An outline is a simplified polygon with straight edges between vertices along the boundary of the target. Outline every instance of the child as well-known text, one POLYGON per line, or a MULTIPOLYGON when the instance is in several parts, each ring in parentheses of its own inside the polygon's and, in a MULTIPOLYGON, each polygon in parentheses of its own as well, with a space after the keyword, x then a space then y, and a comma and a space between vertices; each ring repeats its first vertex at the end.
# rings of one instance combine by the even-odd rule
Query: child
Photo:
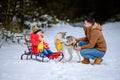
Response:
MULTIPOLYGON (((53 55, 51 54, 55 54, 55 52, 52 52, 49 47, 48 45, 49 44, 44 41, 44 36, 41 29, 40 30, 37 26, 33 26, 33 30, 32 28, 33 31, 30 35, 30 39, 32 44, 31 49, 32 53, 36 55, 37 56, 42 56, 40 57, 45 56, 46 56, 50 58, 51 59, 53 59, 53 55)), ((57 57, 61 54, 56 53, 59 55, 57 57)))

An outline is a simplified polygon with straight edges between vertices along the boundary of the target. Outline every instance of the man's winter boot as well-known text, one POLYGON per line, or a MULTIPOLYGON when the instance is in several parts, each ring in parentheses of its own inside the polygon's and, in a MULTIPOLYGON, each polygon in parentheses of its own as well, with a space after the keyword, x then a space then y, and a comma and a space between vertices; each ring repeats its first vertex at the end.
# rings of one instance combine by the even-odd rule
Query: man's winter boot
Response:
POLYGON ((90 62, 91 61, 87 58, 84 58, 82 61, 83 64, 89 64, 90 62))
POLYGON ((102 58, 96 58, 93 64, 99 64, 104 60, 102 58))

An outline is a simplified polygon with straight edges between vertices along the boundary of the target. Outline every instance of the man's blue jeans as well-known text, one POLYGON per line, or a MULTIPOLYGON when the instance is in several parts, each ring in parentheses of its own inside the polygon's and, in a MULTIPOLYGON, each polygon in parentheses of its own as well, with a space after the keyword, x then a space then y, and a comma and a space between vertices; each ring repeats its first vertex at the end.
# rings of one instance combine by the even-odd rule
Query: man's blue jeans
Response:
MULTIPOLYGON (((101 58, 104 56, 105 52, 102 51, 95 48, 88 48, 80 50, 80 52, 81 56, 85 58, 94 59, 98 57, 101 58)), ((80 41, 78 44, 78 46, 80 46, 88 44, 88 43, 84 41, 80 41)))

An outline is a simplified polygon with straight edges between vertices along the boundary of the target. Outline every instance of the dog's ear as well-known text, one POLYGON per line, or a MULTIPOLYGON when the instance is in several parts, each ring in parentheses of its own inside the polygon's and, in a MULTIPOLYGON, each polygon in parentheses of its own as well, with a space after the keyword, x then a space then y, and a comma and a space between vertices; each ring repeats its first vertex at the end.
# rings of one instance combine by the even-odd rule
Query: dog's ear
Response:
POLYGON ((61 34, 63 32, 59 32, 56 34, 61 34))
POLYGON ((72 38, 72 36, 68 36, 65 38, 72 38))
POLYGON ((75 40, 77 38, 73 36, 72 36, 75 40))
POLYGON ((63 35, 66 36, 66 33, 68 32, 63 32, 63 35))
POLYGON ((67 32, 64 32, 65 36, 67 32))

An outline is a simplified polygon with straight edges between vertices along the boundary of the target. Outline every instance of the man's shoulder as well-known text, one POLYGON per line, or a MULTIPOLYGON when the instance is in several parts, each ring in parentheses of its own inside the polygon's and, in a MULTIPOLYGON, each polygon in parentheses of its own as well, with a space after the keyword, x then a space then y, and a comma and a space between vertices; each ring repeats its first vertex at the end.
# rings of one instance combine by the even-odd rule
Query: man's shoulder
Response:
POLYGON ((101 31, 96 29, 97 30, 92 30, 91 33, 97 35, 101 34, 101 31))

